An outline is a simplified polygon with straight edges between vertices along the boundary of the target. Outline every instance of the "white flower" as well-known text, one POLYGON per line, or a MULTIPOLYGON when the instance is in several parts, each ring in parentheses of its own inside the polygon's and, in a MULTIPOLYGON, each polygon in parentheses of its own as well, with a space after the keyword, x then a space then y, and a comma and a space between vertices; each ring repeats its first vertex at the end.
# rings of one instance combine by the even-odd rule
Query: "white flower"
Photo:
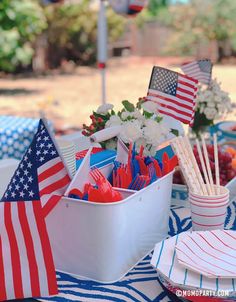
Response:
POLYGON ((126 111, 125 111, 121 113, 121 119, 123 120, 125 120, 130 116, 130 112, 126 111))
POLYGON ((142 132, 140 124, 137 120, 132 120, 130 121, 124 122, 121 131, 120 136, 121 138, 125 143, 134 142, 140 138, 141 136, 142 138, 142 132))
POLYGON ((144 136, 146 139, 147 143, 153 145, 158 146, 166 137, 169 133, 169 129, 165 127, 160 123, 158 123, 154 120, 150 119, 145 121, 145 126, 143 129, 144 136))
POLYGON ((124 121, 128 119, 126 118, 130 118, 128 117, 135 119, 140 120, 140 121, 144 119, 144 117, 138 109, 134 109, 136 110, 132 112, 126 111, 122 112, 121 115, 121 119, 124 121))
POLYGON ((112 110, 114 106, 111 104, 104 104, 100 106, 99 106, 96 112, 99 114, 107 114, 109 110, 112 110))
POLYGON ((144 119, 143 114, 142 116, 141 112, 137 109, 136 108, 132 115, 133 117, 141 121, 142 120, 144 119))
POLYGON ((217 114, 217 110, 214 108, 210 108, 206 107, 204 111, 204 115, 205 114, 207 119, 210 120, 216 119, 215 118, 217 114))
POLYGON ((123 123, 122 122, 119 116, 115 115, 112 115, 108 121, 106 122, 105 127, 106 128, 114 126, 119 126, 123 123))
POLYGON ((204 86, 200 86, 200 88, 197 94, 196 103, 196 109, 194 110, 197 110, 201 113, 205 114, 206 118, 210 120, 219 119, 217 118, 222 118, 224 114, 226 114, 232 111, 232 105, 231 100, 227 92, 223 91, 221 88, 221 83, 217 82, 216 78, 210 82, 209 87, 204 88, 204 86))
POLYGON ((211 108, 215 108, 215 103, 211 101, 209 102, 207 102, 207 107, 211 108))
POLYGON ((157 107, 155 103, 151 101, 147 101, 142 104, 142 108, 146 111, 150 113, 157 113, 157 107))

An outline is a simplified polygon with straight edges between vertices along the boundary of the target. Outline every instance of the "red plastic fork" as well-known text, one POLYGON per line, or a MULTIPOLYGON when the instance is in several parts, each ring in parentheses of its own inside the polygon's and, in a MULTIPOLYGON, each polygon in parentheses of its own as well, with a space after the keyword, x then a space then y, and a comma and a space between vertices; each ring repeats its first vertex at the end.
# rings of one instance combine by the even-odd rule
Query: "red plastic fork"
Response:
POLYGON ((122 196, 119 192, 115 191, 109 182, 105 177, 99 170, 100 169, 94 168, 90 173, 93 178, 95 181, 103 197, 104 202, 118 201, 122 200, 122 196))
POLYGON ((136 155, 135 158, 138 162, 140 169, 142 175, 148 175, 148 168, 144 161, 144 157, 142 157, 138 155, 136 155))
POLYGON ((163 176, 169 173, 170 169, 170 160, 168 155, 165 151, 162 157, 162 162, 163 166, 162 171, 163 176))

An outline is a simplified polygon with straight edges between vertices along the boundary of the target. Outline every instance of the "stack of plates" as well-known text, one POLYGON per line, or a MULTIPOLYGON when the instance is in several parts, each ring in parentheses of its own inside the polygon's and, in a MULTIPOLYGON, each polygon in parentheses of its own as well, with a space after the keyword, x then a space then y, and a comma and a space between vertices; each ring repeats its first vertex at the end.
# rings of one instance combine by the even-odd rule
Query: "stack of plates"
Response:
POLYGON ((74 176, 76 171, 76 169, 75 146, 73 143, 61 139, 57 139, 57 142, 62 155, 64 159, 66 165, 71 174, 71 176, 74 176))
MULTIPOLYGON (((216 230, 211 231, 186 232, 158 243, 155 247, 154 253, 151 261, 152 265, 156 268, 160 276, 160 279, 167 288, 177 294, 183 291, 194 290, 204 295, 204 292, 210 294, 212 301, 217 297, 221 301, 228 301, 232 298, 235 302, 236 292, 236 231, 216 230)), ((196 301, 190 297, 183 297, 188 300, 196 301)))

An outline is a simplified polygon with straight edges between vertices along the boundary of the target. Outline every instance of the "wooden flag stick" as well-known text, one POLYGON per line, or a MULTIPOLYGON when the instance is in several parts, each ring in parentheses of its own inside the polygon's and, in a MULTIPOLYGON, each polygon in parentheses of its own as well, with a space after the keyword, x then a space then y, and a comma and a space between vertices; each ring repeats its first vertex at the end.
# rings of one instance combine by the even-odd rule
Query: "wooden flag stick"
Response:
POLYGON ((200 140, 196 139, 196 144, 200 160, 206 183, 207 189, 209 195, 213 193, 212 192, 208 176, 206 169, 205 163, 204 161, 202 152, 199 141, 200 140))
POLYGON ((201 135, 202 144, 203 148, 203 152, 206 164, 207 170, 208 175, 210 184, 211 185, 212 193, 213 195, 215 192, 214 187, 213 176, 212 178, 212 173, 209 160, 208 154, 206 146, 205 140, 203 135, 201 135))
POLYGON ((218 150, 217 141, 217 137, 216 132, 213 136, 214 144, 214 152, 215 168, 215 173, 217 189, 217 194, 220 194, 220 182, 219 169, 219 165, 218 150))

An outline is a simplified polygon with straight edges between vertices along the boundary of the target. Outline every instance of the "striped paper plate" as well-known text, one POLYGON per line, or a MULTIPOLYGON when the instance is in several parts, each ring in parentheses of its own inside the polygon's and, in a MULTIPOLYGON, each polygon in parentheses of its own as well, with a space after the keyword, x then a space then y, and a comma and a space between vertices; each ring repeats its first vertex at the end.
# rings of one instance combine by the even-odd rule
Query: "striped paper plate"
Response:
POLYGON ((186 232, 180 234, 163 241, 159 243, 155 246, 154 253, 152 258, 151 263, 157 270, 162 276, 170 282, 172 286, 181 288, 186 289, 203 289, 207 290, 218 291, 222 290, 227 291, 230 296, 236 296, 236 279, 230 278, 209 278, 191 270, 187 268, 180 264, 177 258, 175 246, 187 236, 192 233, 186 232))
POLYGON ((188 233, 176 246, 176 252, 178 261, 185 267, 201 274, 210 278, 236 278, 236 231, 222 230, 216 230, 212 231, 203 231, 188 233))

